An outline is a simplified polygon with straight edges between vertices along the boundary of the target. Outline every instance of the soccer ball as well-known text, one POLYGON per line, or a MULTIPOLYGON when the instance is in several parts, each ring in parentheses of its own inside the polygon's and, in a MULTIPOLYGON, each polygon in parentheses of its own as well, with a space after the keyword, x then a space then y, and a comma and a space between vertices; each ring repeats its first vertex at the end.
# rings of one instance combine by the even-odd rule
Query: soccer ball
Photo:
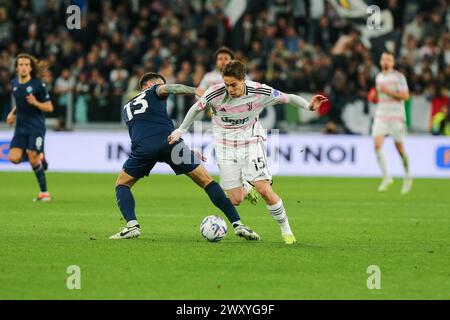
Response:
POLYGON ((200 232, 203 237, 209 241, 213 242, 217 242, 221 240, 226 236, 227 230, 227 225, 225 221, 220 217, 216 215, 210 215, 203 219, 200 225, 200 232))

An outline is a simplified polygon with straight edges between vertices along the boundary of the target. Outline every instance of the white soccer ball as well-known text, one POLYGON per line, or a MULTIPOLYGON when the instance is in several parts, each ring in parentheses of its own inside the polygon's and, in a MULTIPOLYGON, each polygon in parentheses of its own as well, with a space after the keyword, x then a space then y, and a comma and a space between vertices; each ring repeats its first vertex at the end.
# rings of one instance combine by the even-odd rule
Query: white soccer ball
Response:
POLYGON ((221 240, 226 236, 227 230, 227 225, 224 219, 216 215, 210 215, 203 219, 200 225, 200 232, 203 237, 209 241, 213 242, 217 242, 221 240))

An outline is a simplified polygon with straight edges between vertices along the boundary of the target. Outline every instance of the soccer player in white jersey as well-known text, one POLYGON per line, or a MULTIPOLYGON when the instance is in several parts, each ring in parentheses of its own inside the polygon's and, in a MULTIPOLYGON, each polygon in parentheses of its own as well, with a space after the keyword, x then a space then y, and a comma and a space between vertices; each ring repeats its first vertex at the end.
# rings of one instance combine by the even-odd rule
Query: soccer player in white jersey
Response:
POLYGON ((391 135, 394 139, 397 150, 402 160, 405 173, 405 177, 401 191, 402 194, 406 194, 411 190, 412 184, 412 179, 409 170, 408 160, 403 143, 403 140, 407 133, 406 124, 406 116, 405 112, 404 101, 409 99, 409 91, 406 79, 402 74, 394 69, 395 59, 392 53, 384 52, 381 57, 380 64, 382 71, 376 77, 376 99, 378 103, 372 128, 372 135, 374 138, 376 156, 383 175, 383 179, 377 190, 384 193, 393 182, 393 179, 389 176, 386 165, 386 161, 382 149, 383 142, 386 135, 391 135))
MULTIPOLYGON (((216 50, 214 54, 215 60, 215 69, 205 74, 201 81, 199 85, 199 89, 206 90, 216 85, 223 84, 222 71, 225 65, 232 61, 235 56, 232 50, 228 48, 223 46, 216 50)), ((245 199, 254 205, 258 204, 258 194, 254 188, 247 181, 243 181, 243 185, 245 192, 245 199)))
POLYGON ((289 103, 308 110, 317 110, 327 98, 320 95, 314 96, 310 102, 299 96, 283 93, 266 85, 250 81, 245 79, 245 66, 239 61, 234 60, 225 66, 222 72, 223 82, 208 89, 196 104, 191 107, 180 127, 169 136, 169 143, 175 143, 189 128, 198 114, 207 108, 212 108, 213 114, 212 120, 215 138, 215 149, 220 172, 221 183, 233 204, 238 205, 243 201, 246 193, 242 181, 249 181, 257 190, 265 201, 270 213, 280 226, 283 239, 287 244, 294 244, 296 240, 288 222, 288 218, 281 199, 271 188, 272 177, 268 169, 263 141, 265 140, 265 132, 258 120, 258 116, 266 106, 289 103))

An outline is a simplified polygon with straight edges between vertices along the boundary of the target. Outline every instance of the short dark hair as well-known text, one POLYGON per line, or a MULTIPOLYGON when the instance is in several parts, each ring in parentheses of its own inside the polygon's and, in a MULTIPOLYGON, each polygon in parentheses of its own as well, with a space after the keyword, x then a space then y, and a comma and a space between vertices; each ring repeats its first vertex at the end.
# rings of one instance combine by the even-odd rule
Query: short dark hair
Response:
POLYGON ((161 79, 163 80, 164 84, 166 83, 166 79, 160 74, 152 72, 147 72, 149 73, 146 73, 140 78, 139 83, 139 88, 142 90, 145 84, 150 80, 161 79))
POLYGON ((227 54, 231 57, 232 61, 235 57, 234 52, 230 49, 227 47, 223 46, 216 50, 216 52, 214 54, 215 60, 217 60, 218 55, 223 53, 227 54))
POLYGON ((237 78, 235 79, 241 80, 245 79, 246 72, 246 68, 245 66, 241 61, 237 60, 232 60, 232 61, 225 65, 222 71, 222 75, 223 77, 227 76, 237 78))

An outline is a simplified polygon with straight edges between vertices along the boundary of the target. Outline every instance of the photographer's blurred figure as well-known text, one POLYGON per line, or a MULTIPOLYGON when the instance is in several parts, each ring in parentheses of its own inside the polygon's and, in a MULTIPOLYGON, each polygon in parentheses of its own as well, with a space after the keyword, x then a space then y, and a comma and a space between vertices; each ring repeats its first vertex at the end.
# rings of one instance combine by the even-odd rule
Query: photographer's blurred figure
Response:
POLYGON ((432 133, 433 135, 437 135, 450 136, 450 121, 449 106, 444 104, 441 108, 440 112, 436 113, 432 120, 432 133))

